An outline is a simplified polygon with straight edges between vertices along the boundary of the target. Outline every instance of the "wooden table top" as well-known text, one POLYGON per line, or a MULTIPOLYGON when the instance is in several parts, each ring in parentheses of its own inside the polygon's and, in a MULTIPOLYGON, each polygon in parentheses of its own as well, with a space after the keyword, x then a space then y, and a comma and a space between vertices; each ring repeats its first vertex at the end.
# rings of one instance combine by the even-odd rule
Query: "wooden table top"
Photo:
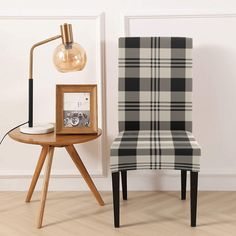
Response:
POLYGON ((74 144, 83 143, 93 140, 97 138, 102 135, 102 130, 98 128, 98 133, 96 134, 57 134, 54 132, 46 134, 36 134, 38 135, 27 134, 21 133, 19 128, 17 128, 9 133, 9 136, 13 139, 19 142, 30 144, 44 145, 59 146, 65 146, 74 144))

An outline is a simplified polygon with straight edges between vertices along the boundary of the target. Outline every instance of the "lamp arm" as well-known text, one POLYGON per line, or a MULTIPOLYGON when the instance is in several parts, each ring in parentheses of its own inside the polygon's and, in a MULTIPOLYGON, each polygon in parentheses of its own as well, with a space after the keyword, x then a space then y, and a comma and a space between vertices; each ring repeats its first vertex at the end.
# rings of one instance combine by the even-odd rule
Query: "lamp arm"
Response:
POLYGON ((47 43, 53 41, 62 37, 61 35, 57 35, 57 36, 52 37, 45 40, 39 42, 33 45, 30 50, 30 55, 29 70, 29 79, 32 79, 33 77, 33 53, 35 48, 42 45, 47 43))
POLYGON ((62 37, 61 35, 57 35, 57 36, 52 37, 45 40, 39 42, 33 45, 30 50, 29 70, 29 104, 28 103, 29 107, 28 115, 29 117, 29 127, 33 127, 33 53, 35 48, 39 46, 47 43, 53 41, 62 37))

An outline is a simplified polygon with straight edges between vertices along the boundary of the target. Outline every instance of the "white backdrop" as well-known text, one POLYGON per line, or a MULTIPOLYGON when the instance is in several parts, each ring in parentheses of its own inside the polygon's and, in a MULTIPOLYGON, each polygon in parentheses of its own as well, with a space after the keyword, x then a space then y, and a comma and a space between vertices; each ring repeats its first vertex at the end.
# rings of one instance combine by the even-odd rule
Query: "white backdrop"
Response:
MULTIPOLYGON (((104 130, 103 140, 78 147, 85 163, 99 189, 104 190, 111 190, 109 167, 109 147, 118 130, 117 117, 117 64, 118 46, 117 41, 119 36, 184 36, 193 37, 194 43, 194 71, 193 132, 202 147, 202 159, 199 186, 200 190, 236 190, 236 160, 234 156, 234 134, 236 130, 236 113, 234 109, 236 102, 236 72, 235 68, 236 56, 236 34, 234 30, 236 23, 236 3, 227 0, 227 4, 220 1, 214 1, 214 7, 211 1, 144 1, 125 0, 112 2, 107 0, 97 1, 70 1, 71 7, 64 1, 60 1, 56 11, 52 1, 45 4, 28 1, 11 1, 1 2, 0 23, 1 47, 0 60, 1 64, 0 77, 1 84, 0 89, 0 134, 12 126, 27 119, 27 92, 28 50, 33 43, 57 34, 61 23, 68 22, 73 24, 75 39, 84 46, 88 54, 88 65, 84 71, 73 74, 61 74, 56 72, 51 61, 51 54, 58 41, 38 48, 35 57, 35 113, 36 120, 54 120, 54 89, 55 83, 98 83, 100 87, 99 101, 100 107, 99 123, 104 130)), ((8 139, 0 147, 0 190, 26 190, 30 180, 39 152, 39 148, 20 144, 8 139)), ((50 189, 55 190, 88 190, 64 150, 59 150, 55 152, 50 189)), ((168 171, 159 172, 151 171, 129 173, 129 189, 136 190, 179 189, 180 183, 179 173, 168 171)))

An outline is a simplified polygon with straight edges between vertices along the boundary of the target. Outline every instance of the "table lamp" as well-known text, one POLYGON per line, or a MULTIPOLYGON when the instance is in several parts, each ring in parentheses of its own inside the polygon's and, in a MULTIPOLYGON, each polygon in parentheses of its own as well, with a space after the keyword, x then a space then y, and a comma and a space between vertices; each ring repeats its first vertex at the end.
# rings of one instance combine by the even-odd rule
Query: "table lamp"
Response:
POLYGON ((83 48, 78 44, 73 42, 72 25, 66 23, 60 26, 61 34, 47 39, 39 42, 35 44, 31 47, 30 53, 29 70, 29 95, 28 100, 29 98, 28 109, 28 125, 21 126, 19 130, 23 133, 32 134, 42 134, 49 133, 54 131, 54 125, 50 123, 51 124, 41 124, 37 125, 33 124, 33 53, 35 48, 39 46, 55 40, 61 38, 63 43, 57 47, 54 52, 53 59, 54 64, 57 70, 61 72, 69 72, 78 71, 82 70, 85 66, 86 62, 86 54, 83 48))

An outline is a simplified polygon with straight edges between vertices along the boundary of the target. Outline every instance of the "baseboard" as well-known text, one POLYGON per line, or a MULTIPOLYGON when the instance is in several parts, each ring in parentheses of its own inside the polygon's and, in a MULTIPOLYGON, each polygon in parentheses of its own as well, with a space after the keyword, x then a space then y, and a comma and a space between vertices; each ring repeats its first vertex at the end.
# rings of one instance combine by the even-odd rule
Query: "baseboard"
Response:
MULTIPOLYGON (((146 171, 144 172, 139 171, 135 172, 128 172, 128 189, 131 191, 154 191, 158 190, 169 191, 176 191, 180 189, 180 173, 171 171, 166 172, 160 171, 146 171)), ((199 191, 236 191, 236 172, 230 171, 203 170, 199 174, 199 191)), ((52 174, 50 181, 49 190, 56 191, 87 191, 89 190, 86 184, 82 178, 78 175, 72 174, 52 174)), ((32 177, 30 174, 20 174, 14 175, 12 174, 0 173, 0 191, 27 191, 32 177)), ((99 177, 94 176, 92 177, 99 191, 111 191, 111 179, 109 173, 108 177, 99 177)), ((40 176, 38 183, 35 190, 41 190, 42 182, 42 176, 40 176)), ((189 177, 188 179, 188 190, 189 188, 189 177)))

